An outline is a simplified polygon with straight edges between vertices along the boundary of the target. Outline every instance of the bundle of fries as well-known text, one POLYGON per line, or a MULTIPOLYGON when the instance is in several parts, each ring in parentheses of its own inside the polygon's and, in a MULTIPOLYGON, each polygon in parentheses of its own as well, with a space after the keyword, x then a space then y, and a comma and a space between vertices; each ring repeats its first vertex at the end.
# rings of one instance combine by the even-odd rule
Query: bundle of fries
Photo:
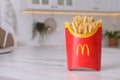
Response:
POLYGON ((95 17, 89 17, 85 16, 79 17, 81 16, 75 16, 77 17, 73 17, 73 22, 72 23, 66 22, 65 21, 65 26, 69 26, 75 33, 80 34, 86 34, 90 33, 95 30, 95 28, 99 27, 97 26, 102 26, 102 20, 95 21, 94 18, 95 17))

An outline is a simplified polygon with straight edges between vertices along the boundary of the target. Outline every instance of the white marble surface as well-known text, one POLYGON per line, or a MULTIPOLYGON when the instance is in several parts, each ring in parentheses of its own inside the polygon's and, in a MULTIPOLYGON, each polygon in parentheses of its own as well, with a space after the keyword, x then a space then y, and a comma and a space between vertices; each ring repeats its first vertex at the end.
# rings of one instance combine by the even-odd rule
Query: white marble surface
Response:
POLYGON ((103 48, 102 55, 102 69, 101 71, 83 70, 78 69, 80 70, 69 71, 67 70, 66 59, 66 55, 65 50, 64 48, 48 47, 42 47, 44 48, 38 47, 29 47, 25 48, 17 48, 12 52, 4 54, 0 54, 0 80, 120 80, 120 49, 107 48, 103 48))

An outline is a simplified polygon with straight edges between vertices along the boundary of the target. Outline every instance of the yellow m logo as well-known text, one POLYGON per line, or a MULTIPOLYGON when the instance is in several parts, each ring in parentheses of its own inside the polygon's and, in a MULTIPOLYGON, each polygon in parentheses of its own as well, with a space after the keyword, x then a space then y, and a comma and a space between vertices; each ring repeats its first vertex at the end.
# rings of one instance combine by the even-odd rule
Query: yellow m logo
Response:
POLYGON ((84 54, 84 52, 86 46, 87 52, 88 57, 90 54, 89 48, 87 44, 83 44, 82 46, 82 44, 78 44, 76 50, 76 54, 78 57, 79 52, 78 54, 79 48, 80 48, 83 56, 84 54))

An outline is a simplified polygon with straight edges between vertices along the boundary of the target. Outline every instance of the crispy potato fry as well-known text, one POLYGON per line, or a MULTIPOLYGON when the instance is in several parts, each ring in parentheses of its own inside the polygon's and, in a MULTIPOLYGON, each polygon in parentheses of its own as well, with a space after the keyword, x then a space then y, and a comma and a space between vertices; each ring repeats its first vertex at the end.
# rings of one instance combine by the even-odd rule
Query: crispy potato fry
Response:
POLYGON ((83 21, 83 23, 86 23, 87 21, 87 16, 84 16, 83 21))
POLYGON ((95 20, 93 16, 91 17, 84 16, 80 17, 81 16, 77 16, 73 17, 73 22, 71 23, 65 22, 65 25, 70 27, 75 33, 80 34, 86 34, 90 33, 96 29, 96 27, 101 26, 102 26, 102 20, 96 21, 95 23, 95 20))
POLYGON ((92 32, 93 28, 92 25, 89 24, 88 31, 89 33, 92 32))
POLYGON ((87 23, 85 23, 83 24, 84 30, 83 34, 87 34, 88 32, 88 30, 87 23))
POLYGON ((78 33, 81 34, 83 34, 83 28, 81 24, 80 24, 78 29, 78 33))
POLYGON ((72 23, 72 26, 71 26, 75 33, 77 33, 77 30, 74 23, 72 23))

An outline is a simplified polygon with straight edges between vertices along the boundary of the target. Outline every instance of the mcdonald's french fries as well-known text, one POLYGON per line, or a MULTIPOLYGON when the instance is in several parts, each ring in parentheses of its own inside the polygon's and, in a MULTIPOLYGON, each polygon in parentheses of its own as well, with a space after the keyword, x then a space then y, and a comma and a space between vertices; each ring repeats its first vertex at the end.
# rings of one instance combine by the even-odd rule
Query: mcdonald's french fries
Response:
POLYGON ((72 18, 74 19, 73 20, 72 23, 67 22, 66 21, 65 26, 69 26, 75 33, 80 34, 86 34, 90 33, 95 30, 95 29, 97 26, 101 26, 102 24, 102 20, 95 21, 94 17, 89 17, 85 16, 79 17, 81 16, 76 16, 72 18))

